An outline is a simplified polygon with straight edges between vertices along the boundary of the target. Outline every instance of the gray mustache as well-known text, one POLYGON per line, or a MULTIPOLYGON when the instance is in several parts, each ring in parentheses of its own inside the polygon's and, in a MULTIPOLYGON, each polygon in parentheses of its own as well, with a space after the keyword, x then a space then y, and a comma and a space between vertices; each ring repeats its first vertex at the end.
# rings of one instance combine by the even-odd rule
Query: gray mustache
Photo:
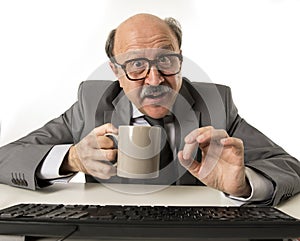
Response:
POLYGON ((156 95, 157 96, 170 92, 172 90, 169 86, 163 85, 154 86, 148 85, 150 86, 143 86, 140 95, 141 99, 146 98, 144 97, 156 95))

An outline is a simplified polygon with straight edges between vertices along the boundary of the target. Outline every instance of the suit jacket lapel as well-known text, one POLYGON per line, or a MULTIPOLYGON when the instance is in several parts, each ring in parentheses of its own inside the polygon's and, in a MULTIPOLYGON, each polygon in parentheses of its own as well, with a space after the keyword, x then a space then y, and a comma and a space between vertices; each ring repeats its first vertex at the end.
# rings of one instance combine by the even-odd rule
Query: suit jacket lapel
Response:
POLYGON ((114 81, 109 87, 105 93, 100 100, 97 107, 95 118, 95 126, 99 126, 108 123, 112 123, 116 128, 120 125, 127 125, 130 123, 131 109, 131 105, 128 99, 120 86, 118 81, 114 81))
POLYGON ((112 112, 111 121, 115 127, 119 127, 121 125, 129 125, 130 123, 132 112, 132 106, 129 100, 125 94, 123 90, 122 90, 117 97, 113 100, 112 104, 113 104, 115 111, 112 112))

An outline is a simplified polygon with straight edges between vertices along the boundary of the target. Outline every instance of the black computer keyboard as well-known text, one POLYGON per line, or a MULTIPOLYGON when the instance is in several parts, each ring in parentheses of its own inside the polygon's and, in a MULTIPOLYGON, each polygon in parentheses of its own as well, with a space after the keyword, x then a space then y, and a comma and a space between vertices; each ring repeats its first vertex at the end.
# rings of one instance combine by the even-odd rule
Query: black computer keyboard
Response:
POLYGON ((209 207, 167 206, 123 206, 77 205, 47 204, 20 204, 1 210, 0 211, 0 234, 55 237, 90 238, 107 238, 114 239, 123 238, 131 240, 144 238, 161 240, 173 238, 180 240, 185 240, 213 238, 225 239, 226 238, 247 238, 260 239, 291 238, 300 237, 300 221, 272 207, 252 207, 248 206, 238 207, 209 207))

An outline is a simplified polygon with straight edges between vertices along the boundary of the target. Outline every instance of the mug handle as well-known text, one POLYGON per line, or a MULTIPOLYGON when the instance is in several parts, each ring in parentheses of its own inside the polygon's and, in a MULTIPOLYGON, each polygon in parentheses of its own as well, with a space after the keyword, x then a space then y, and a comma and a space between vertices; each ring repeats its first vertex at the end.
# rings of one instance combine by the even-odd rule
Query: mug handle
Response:
POLYGON ((113 141, 114 145, 114 148, 117 149, 118 149, 118 135, 113 133, 107 133, 103 135, 109 138, 113 141))
MULTIPOLYGON (((103 135, 109 138, 113 141, 114 145, 114 148, 117 149, 118 149, 118 135, 113 133, 107 133, 103 135)), ((117 166, 117 162, 116 160, 114 164, 113 162, 113 166, 117 167, 115 166, 117 166)))

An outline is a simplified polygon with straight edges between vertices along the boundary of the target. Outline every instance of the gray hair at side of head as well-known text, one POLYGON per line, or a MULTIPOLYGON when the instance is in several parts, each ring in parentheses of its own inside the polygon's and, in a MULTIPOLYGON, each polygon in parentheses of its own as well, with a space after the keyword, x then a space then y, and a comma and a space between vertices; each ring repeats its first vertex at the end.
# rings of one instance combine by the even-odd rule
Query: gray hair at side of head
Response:
MULTIPOLYGON (((175 19, 171 17, 167 17, 169 18, 165 18, 164 21, 170 28, 176 37, 176 38, 178 42, 179 48, 181 48, 182 40, 182 32, 180 23, 175 19)), ((114 58, 114 53, 113 55, 114 45, 115 39, 116 29, 113 29, 109 34, 107 40, 106 39, 105 50, 107 55, 112 61, 114 58)))

